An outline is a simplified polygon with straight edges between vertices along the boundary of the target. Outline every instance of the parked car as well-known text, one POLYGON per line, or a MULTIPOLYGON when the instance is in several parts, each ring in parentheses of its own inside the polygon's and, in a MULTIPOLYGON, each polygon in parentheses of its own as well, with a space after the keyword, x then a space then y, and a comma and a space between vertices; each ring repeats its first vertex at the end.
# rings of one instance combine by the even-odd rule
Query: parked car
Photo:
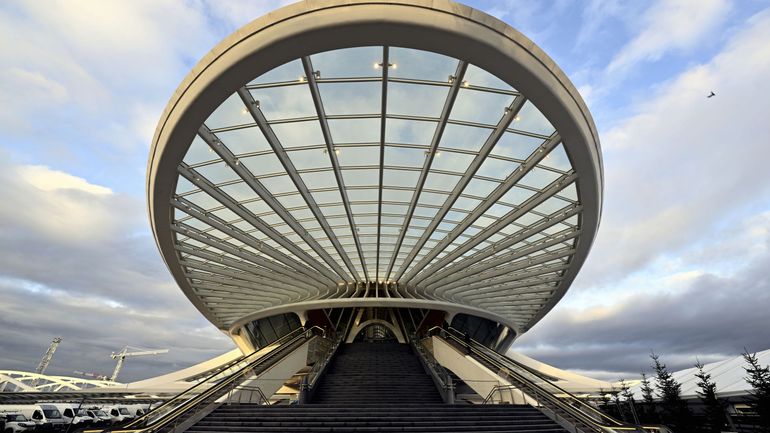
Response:
POLYGON ((36 426, 35 422, 28 420, 22 413, 2 413, 0 416, 0 425, 2 433, 17 433, 30 431, 34 431, 36 426))
POLYGON ((99 408, 92 408, 85 411, 93 420, 93 425, 100 427, 108 426, 112 424, 112 420, 110 416, 106 412, 99 408))
POLYGON ((131 420, 135 417, 131 415, 131 414, 126 406, 121 405, 117 406, 112 406, 104 407, 103 410, 109 415, 111 419, 113 424, 123 423, 131 420))
POLYGON ((95 420, 86 413, 85 409, 81 408, 76 404, 58 403, 54 405, 62 415, 65 425, 69 426, 70 424, 74 427, 78 428, 92 425, 95 420))
POLYGON ((0 412, 10 412, 22 414, 29 420, 35 423, 37 431, 58 431, 63 430, 66 426, 60 412, 54 405, 48 404, 31 404, 29 405, 14 405, 0 406, 0 412))

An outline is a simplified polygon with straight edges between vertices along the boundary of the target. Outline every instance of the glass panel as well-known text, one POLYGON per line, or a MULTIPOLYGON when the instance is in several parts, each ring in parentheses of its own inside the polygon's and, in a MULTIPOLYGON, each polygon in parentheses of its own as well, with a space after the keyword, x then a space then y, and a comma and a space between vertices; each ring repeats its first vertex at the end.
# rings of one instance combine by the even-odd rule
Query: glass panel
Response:
POLYGON ((227 194, 235 200, 239 202, 250 200, 258 198, 255 192, 244 182, 241 182, 234 184, 220 187, 220 190, 227 194))
POLYGON ((493 155, 507 157, 523 160, 527 159, 544 141, 541 139, 509 132, 505 132, 490 153, 493 155))
POLYGON ((361 114, 381 114, 381 106, 382 86, 381 82, 361 82, 359 83, 319 83, 319 88, 326 115, 361 114))
POLYGON ((337 119, 328 121, 332 139, 335 144, 344 143, 371 143, 380 141, 380 118, 371 118, 369 119, 337 119))
POLYGON ((425 182, 424 188, 429 189, 439 190, 446 191, 452 191, 457 183, 460 179, 460 176, 450 175, 446 174, 438 173, 430 171, 425 182))
POLYGON ((204 192, 202 191, 186 196, 186 198, 194 204, 206 210, 207 210, 222 206, 222 204, 204 192))
POLYGON ((300 60, 295 60, 277 67, 263 74, 259 77, 248 84, 256 84, 291 81, 297 81, 300 77, 304 76, 304 72, 302 64, 300 60))
POLYGON ((330 188, 338 188, 338 185, 332 171, 321 171, 323 172, 302 173, 301 177, 306 185, 309 189, 330 188))
POLYGON ((391 114, 421 116, 439 117, 448 93, 448 88, 425 85, 407 84, 390 82, 388 85, 388 91, 387 112, 391 114))
POLYGON ((274 195, 286 192, 293 192, 297 190, 295 186, 288 175, 283 175, 279 176, 261 179, 262 184, 274 195))
POLYGON ((422 149, 387 146, 385 147, 384 164, 387 166, 397 166, 421 168, 424 164, 426 150, 422 149))
POLYGON ((383 201, 403 202, 407 203, 411 202, 411 199, 413 195, 413 191, 402 190, 398 190, 383 188, 383 201))
POLYGON ((555 130, 548 120, 545 117, 530 101, 527 101, 514 119, 511 125, 511 128, 528 132, 550 136, 555 130))
POLYGON ((495 182, 488 181, 476 178, 473 178, 468 184, 464 190, 463 189, 463 194, 471 195, 481 197, 487 197, 490 193, 496 189, 499 184, 495 182))
POLYGON ((236 155, 262 151, 273 151, 259 128, 255 126, 246 128, 228 131, 217 132, 217 136, 232 153, 236 155))
POLYGON ((540 162, 540 166, 541 165, 557 169, 563 171, 568 171, 572 168, 568 157, 566 153, 562 143, 560 143, 540 162))
POLYGON ((558 173, 538 167, 534 167, 520 180, 520 184, 533 187, 538 189, 542 189, 560 177, 558 173))
POLYGON ((456 72, 458 61, 450 57, 426 51, 405 48, 393 47, 389 51, 390 62, 397 64, 397 68, 390 70, 389 75, 395 77, 437 81, 448 82, 448 77, 456 72))
POLYGON ((386 142, 390 143, 411 144, 415 144, 430 145, 437 126, 437 122, 411 120, 397 119, 387 119, 386 124, 386 142))
POLYGON ((374 67, 374 63, 381 63, 383 51, 382 47, 355 47, 329 51, 315 54, 311 56, 313 67, 316 71, 320 72, 321 79, 330 78, 369 77, 381 77, 382 73, 380 69, 374 67))
POLYGON ((178 178, 177 185, 175 191, 176 194, 182 194, 197 189, 197 187, 185 178, 180 176, 178 178))
POLYGON ((239 95, 236 93, 227 98, 206 120, 205 124, 208 128, 213 129, 230 126, 254 123, 253 119, 243 103, 239 95))
POLYGON ((234 171, 230 169, 224 161, 219 162, 199 167, 196 170, 199 174, 213 183, 216 184, 232 181, 240 178, 234 171))
POLYGON ((497 124, 505 113, 505 110, 513 100, 512 96, 461 88, 458 95, 449 119, 468 121, 493 125, 497 124))
POLYGON ((213 151, 203 139, 196 135, 187 152, 183 160, 186 164, 191 165, 220 159, 218 155, 213 151))
POLYGON ((510 91, 514 90, 511 86, 490 73, 472 64, 470 64, 467 69, 464 78, 470 86, 476 86, 492 88, 510 91))
POLYGON ((476 174, 478 176, 490 177, 501 181, 505 179, 521 165, 516 162, 509 161, 488 157, 482 164, 476 174))
POLYGON ((482 146, 492 131, 491 129, 481 128, 462 125, 448 124, 445 129, 440 143, 439 148, 452 148, 477 152, 482 146))
POLYGON ((438 151, 436 154, 431 165, 431 170, 441 170, 461 173, 465 173, 470 164, 476 156, 472 155, 448 151, 438 151))
POLYGON ((282 146, 286 148, 301 146, 316 145, 325 143, 319 122, 316 119, 311 121, 293 122, 272 125, 272 129, 280 141, 282 146))
POLYGON ((259 102, 261 110, 267 120, 283 119, 310 116, 316 116, 317 114, 308 85, 293 85, 253 90, 251 92, 253 98, 259 102))
POLYGON ((332 168, 329 156, 325 147, 323 148, 319 148, 307 150, 300 150, 287 152, 288 155, 294 166, 297 170, 316 169, 320 169, 324 168, 328 169, 332 168))
POLYGON ((277 156, 273 153, 266 153, 266 154, 243 158, 239 160, 254 176, 263 176, 268 174, 281 173, 285 172, 284 168, 277 156))
POLYGON ((420 173, 419 171, 396 170, 384 169, 384 176, 383 185, 403 187, 415 187, 420 173))
POLYGON ((342 171, 346 187, 359 186, 373 186, 377 188, 379 187, 379 170, 369 169, 347 169, 342 171))

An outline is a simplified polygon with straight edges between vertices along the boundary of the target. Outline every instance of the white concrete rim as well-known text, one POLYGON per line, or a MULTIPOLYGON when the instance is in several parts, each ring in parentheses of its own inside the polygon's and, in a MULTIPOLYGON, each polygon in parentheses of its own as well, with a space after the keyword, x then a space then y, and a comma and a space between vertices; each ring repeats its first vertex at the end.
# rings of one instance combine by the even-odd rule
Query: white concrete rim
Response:
MULTIPOLYGON (((579 178, 577 184, 580 200, 584 207, 580 224, 583 231, 570 267, 551 299, 520 332, 524 332, 546 314, 566 292, 586 258, 599 225, 602 199, 603 177, 598 136, 588 109, 575 88, 555 63, 528 39, 501 21, 468 7, 444 0, 403 1, 322 0, 300 2, 272 12, 246 25, 221 42, 195 66, 176 91, 165 109, 155 133, 149 160, 147 184, 149 216, 156 241, 170 271, 188 298, 209 320, 221 329, 226 328, 195 294, 183 274, 174 245, 174 237, 170 228, 173 214, 169 201, 174 192, 178 165, 197 130, 211 111, 245 82, 279 65, 302 56, 333 49, 369 45, 390 45, 431 51, 468 61, 499 77, 517 89, 526 89, 526 95, 559 131, 579 178)), ((491 314, 499 323, 508 324, 509 320, 491 314)))

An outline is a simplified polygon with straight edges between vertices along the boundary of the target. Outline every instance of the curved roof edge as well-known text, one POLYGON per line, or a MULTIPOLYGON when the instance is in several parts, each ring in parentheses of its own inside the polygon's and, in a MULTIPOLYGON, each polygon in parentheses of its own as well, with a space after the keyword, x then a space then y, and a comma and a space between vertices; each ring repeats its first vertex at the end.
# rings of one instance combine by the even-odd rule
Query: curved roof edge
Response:
POLYGON ((573 260, 551 299, 521 331, 526 331, 548 312, 566 292, 588 254, 600 222, 603 188, 603 170, 598 135, 590 113, 577 90, 553 61, 530 40, 500 20, 469 7, 445 0, 402 1, 321 0, 301 2, 279 9, 249 23, 229 36, 206 55, 191 71, 176 90, 164 111, 154 135, 148 166, 147 186, 149 215, 154 236, 163 257, 173 276, 191 302, 213 323, 221 329, 227 329, 194 294, 180 266, 172 265, 177 259, 171 225, 173 213, 169 200, 174 191, 178 164, 182 159, 192 138, 209 113, 205 108, 217 106, 245 82, 283 63, 312 53, 346 47, 383 44, 432 51, 468 61, 492 73, 516 88, 526 89, 528 97, 559 131, 579 177, 577 187, 584 209, 580 223, 582 230, 573 260))

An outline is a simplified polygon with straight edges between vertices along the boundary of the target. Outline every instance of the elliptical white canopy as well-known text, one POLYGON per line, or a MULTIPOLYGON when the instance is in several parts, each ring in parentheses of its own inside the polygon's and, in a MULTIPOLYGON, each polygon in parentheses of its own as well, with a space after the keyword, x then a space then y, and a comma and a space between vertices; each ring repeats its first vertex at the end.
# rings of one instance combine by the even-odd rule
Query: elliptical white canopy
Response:
POLYGON ((547 56, 523 36, 495 18, 449 1, 411 2, 319 1, 294 4, 260 18, 231 35, 196 65, 169 102, 156 131, 149 164, 148 193, 152 226, 161 252, 181 288, 202 313, 218 327, 232 331, 251 320, 284 312, 340 306, 380 305, 438 309, 476 315, 504 323, 519 334, 530 328, 563 296, 586 257, 598 227, 601 205, 602 173, 598 138, 589 113, 575 88, 547 56))

